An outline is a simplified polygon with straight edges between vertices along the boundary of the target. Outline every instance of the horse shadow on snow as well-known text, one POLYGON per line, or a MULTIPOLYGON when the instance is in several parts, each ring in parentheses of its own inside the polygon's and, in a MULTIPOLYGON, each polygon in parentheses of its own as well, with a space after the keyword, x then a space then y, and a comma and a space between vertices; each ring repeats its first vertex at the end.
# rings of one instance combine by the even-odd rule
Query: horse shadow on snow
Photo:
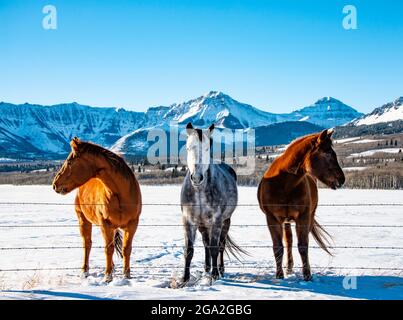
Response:
POLYGON ((361 275, 355 277, 356 284, 355 288, 348 289, 344 288, 343 283, 348 282, 348 284, 353 283, 350 276, 350 281, 346 281, 346 276, 340 275, 314 275, 314 281, 306 282, 295 276, 281 280, 275 279, 271 276, 266 276, 256 280, 256 275, 252 274, 244 274, 243 277, 252 281, 239 280, 230 276, 221 280, 222 285, 227 286, 231 286, 243 288, 258 289, 263 291, 268 290, 277 290, 281 295, 281 291, 287 292, 321 294, 329 295, 343 299, 351 298, 356 299, 366 299, 375 300, 379 299, 388 300, 403 299, 403 278, 396 276, 379 276, 361 275))

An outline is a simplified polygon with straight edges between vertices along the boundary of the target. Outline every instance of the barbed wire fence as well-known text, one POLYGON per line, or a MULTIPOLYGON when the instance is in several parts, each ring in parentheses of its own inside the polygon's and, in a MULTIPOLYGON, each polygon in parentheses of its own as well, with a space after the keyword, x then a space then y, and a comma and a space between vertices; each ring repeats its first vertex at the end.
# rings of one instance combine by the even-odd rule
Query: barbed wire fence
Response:
MULTIPOLYGON (((361 266, 310 266, 315 270, 344 270, 348 271, 355 270, 367 271, 369 270, 386 272, 391 271, 398 272, 400 277, 403 272, 403 267, 361 266)), ((169 276, 169 270, 183 269, 183 266, 177 264, 147 265, 135 261, 135 269, 147 270, 147 275, 158 276, 169 276), (148 272, 148 270, 160 270, 158 272, 148 272)), ((14 246, 0 247, 0 252, 13 251, 56 250, 84 249, 84 246, 74 245, 66 246, 14 246)), ((403 203, 327 203, 319 204, 318 207, 403 207, 403 203)), ((1 224, 0 220, 0 229, 21 228, 77 228, 79 224, 1 224)), ((373 228, 398 229, 403 228, 403 225, 385 224, 322 224, 323 227, 332 228, 373 228)), ((226 265, 225 269, 238 270, 275 270, 274 264, 256 264, 255 260, 254 262, 249 262, 226 265)), ((78 271, 82 269, 78 267, 42 267, 40 268, 0 268, 0 272, 62 271, 78 271)), ((358 250, 403 250, 403 246, 361 246, 357 245, 345 246, 339 245, 337 246, 328 246, 329 249, 358 250)), ((75 206, 75 203, 37 202, 0 202, 0 206, 75 206)), ((134 244, 132 249, 183 249, 184 246, 175 244, 169 245, 138 245, 134 244)), ((149 224, 140 222, 138 227, 182 227, 182 224, 149 224)), ((239 244, 242 249, 269 249, 274 247, 271 245, 257 245, 239 244)), ((231 224, 231 227, 248 228, 258 228, 262 227, 267 228, 268 224, 231 224)), ((142 206, 159 206, 180 207, 180 204, 172 203, 143 203, 142 206)), ((259 207, 259 204, 253 204, 243 203, 235 205, 238 207, 259 207)), ((265 206, 297 206, 299 205, 281 204, 265 204, 265 206)), ((83 206, 103 206, 105 204, 89 203, 79 205, 83 206)), ((96 266, 90 268, 94 270, 103 270, 104 267, 96 266)), ((322 249, 318 246, 311 245, 308 249, 322 249)), ((103 249, 105 246, 91 246, 95 249, 103 249)), ((201 245, 195 245, 194 248, 205 248, 201 245)), ((299 246, 292 246, 293 250, 299 246)), ((397 213, 403 215, 403 211, 397 213)), ((296 269, 302 268, 297 266, 296 269)))

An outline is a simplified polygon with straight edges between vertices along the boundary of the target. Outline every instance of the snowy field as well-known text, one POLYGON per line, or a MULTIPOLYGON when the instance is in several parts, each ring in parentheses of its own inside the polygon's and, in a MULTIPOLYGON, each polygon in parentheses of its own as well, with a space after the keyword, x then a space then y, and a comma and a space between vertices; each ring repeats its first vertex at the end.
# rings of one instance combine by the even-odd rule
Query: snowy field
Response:
MULTIPOLYGON (((113 257, 118 268, 113 282, 106 285, 103 281, 104 255, 102 247, 103 242, 98 226, 93 229, 93 248, 90 261, 90 275, 86 280, 79 277, 82 258, 81 240, 73 207, 74 194, 63 197, 53 192, 50 186, 1 186, 0 193, 0 299, 351 299, 403 299, 403 270, 395 270, 403 267, 403 206, 367 206, 374 203, 394 204, 403 202, 403 191, 355 190, 320 190, 320 206, 317 212, 318 219, 334 237, 334 258, 317 248, 315 241, 311 240, 310 259, 314 278, 312 282, 302 282, 300 270, 300 257, 294 248, 295 273, 282 280, 274 279, 273 257, 271 243, 264 216, 257 206, 239 206, 233 216, 230 232, 236 242, 247 249, 251 256, 246 256, 241 264, 235 260, 227 261, 226 276, 209 286, 205 276, 195 284, 181 289, 170 289, 171 280, 181 276, 183 264, 183 234, 179 202, 180 186, 142 186, 144 206, 138 231, 135 237, 132 258, 132 280, 122 279, 121 261, 117 256, 113 257), (326 206, 326 204, 351 204, 352 206, 326 206), (163 203, 173 205, 150 205, 163 203), (66 246, 71 248, 48 248, 66 246), (11 204, 22 201, 26 204, 11 204), (67 205, 58 205, 49 203, 62 203, 67 205), (342 284, 350 284, 350 289, 342 284), (34 203, 48 203, 39 205, 34 203)), ((199 235, 191 270, 193 277, 199 279, 203 269, 204 251, 199 235)), ((240 187, 240 204, 257 204, 256 188, 240 187)))

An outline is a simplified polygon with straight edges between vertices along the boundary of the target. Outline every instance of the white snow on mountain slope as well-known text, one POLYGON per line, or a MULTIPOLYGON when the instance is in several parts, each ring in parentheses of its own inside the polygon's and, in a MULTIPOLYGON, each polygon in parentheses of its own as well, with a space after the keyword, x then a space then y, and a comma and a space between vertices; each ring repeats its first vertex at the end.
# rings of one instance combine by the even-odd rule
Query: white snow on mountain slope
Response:
POLYGON ((198 98, 178 104, 173 104, 163 119, 177 121, 180 123, 192 122, 197 125, 207 125, 215 122, 218 127, 223 127, 237 129, 255 127, 286 120, 286 117, 259 110, 247 104, 241 103, 233 99, 229 96, 221 92, 215 91, 210 92, 198 98))
POLYGON ((352 122, 355 126, 365 125, 369 125, 386 122, 390 122, 398 120, 403 120, 403 97, 401 97, 392 102, 388 103, 380 107, 375 109, 370 113, 352 122))

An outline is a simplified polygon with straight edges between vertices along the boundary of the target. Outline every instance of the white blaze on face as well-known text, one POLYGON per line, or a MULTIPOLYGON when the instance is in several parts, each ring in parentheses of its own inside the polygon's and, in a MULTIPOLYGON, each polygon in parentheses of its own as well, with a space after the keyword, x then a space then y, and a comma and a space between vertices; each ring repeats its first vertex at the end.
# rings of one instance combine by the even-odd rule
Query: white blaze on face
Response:
POLYGON ((204 174, 208 169, 210 162, 210 138, 207 133, 203 132, 202 141, 200 141, 199 137, 195 129, 188 137, 186 145, 187 151, 187 164, 190 172, 193 177, 201 177, 201 179, 204 179, 204 174))

